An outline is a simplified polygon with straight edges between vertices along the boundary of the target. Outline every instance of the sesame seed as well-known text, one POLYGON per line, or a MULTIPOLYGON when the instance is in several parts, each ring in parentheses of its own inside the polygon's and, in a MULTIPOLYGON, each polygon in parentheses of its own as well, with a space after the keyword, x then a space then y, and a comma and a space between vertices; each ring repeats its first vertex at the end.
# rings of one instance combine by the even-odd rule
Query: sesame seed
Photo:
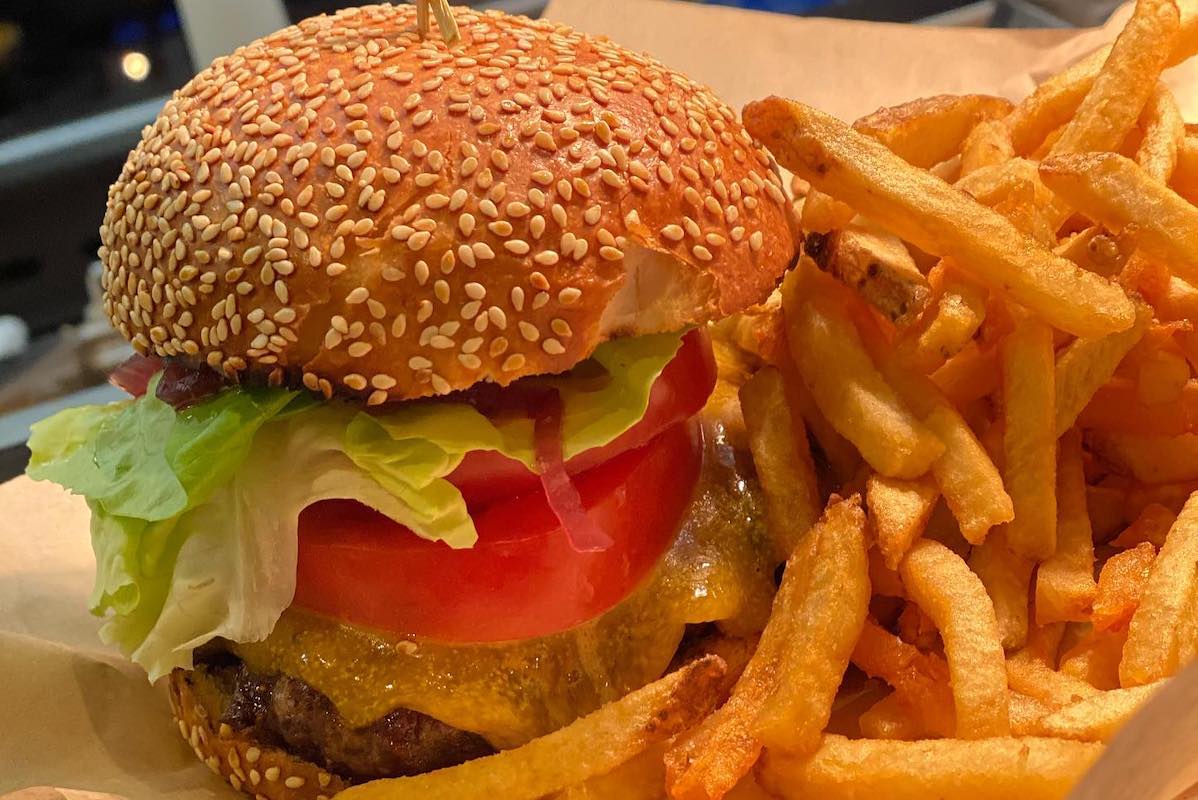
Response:
POLYGON ((305 779, 299 776, 289 776, 284 782, 285 787, 293 789, 297 789, 303 787, 305 784, 305 779))
POLYGON ((612 246, 602 246, 599 251, 601 258, 612 261, 619 260, 624 258, 624 252, 617 248, 612 246))

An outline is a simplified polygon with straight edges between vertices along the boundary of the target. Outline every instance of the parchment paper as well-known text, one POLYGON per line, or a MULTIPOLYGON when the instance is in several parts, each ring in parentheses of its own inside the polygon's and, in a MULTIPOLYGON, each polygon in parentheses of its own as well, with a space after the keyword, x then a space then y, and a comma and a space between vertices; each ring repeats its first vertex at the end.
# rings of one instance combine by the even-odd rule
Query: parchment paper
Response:
MULTIPOLYGON (((31 786, 47 785, 117 794, 130 800, 228 798, 236 795, 196 760, 171 723, 163 693, 96 639, 99 623, 85 611, 93 569, 85 504, 54 486, 20 478, 0 486, 0 794, 31 786)), ((1114 25, 1088 32, 943 29, 799 18, 659 0, 552 0, 545 16, 650 53, 714 87, 734 108, 755 97, 773 93, 797 98, 850 120, 882 105, 940 92, 992 92, 1020 99, 1043 77, 1113 37, 1114 25)), ((1099 798, 1118 783, 1130 798, 1166 797, 1198 779, 1185 773, 1198 751, 1197 679, 1191 676, 1178 686, 1173 701, 1152 706, 1121 737, 1132 754, 1095 770, 1099 798), (1151 770, 1139 759, 1145 755, 1154 759, 1151 770)), ((1168 77, 1190 119, 1198 119, 1198 66, 1173 70, 1168 77)), ((71 792, 27 795, 32 798, 92 798, 71 792)))

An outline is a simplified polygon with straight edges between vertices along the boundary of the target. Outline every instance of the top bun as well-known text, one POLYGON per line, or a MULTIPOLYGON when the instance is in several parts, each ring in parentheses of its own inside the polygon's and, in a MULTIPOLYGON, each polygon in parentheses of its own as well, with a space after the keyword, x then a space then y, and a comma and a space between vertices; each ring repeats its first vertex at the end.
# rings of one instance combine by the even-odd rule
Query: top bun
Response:
POLYGON ((706 88, 650 58, 553 23, 455 8, 463 40, 451 46, 417 35, 415 7, 379 5, 310 18, 219 58, 174 95, 131 154, 110 193, 101 233, 105 311, 139 352, 194 358, 236 379, 248 374, 377 403, 448 393, 484 380, 506 384, 524 375, 564 371, 611 337, 671 330, 736 312, 766 296, 796 253, 795 221, 775 166, 730 110, 706 88))

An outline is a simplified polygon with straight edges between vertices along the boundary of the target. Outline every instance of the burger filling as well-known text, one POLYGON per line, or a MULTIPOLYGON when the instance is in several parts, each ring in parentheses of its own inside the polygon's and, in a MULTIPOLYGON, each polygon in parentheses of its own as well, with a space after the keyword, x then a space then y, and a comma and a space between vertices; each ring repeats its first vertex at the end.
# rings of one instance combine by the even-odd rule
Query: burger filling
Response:
POLYGON ((663 674, 689 624, 719 621, 729 630, 757 630, 768 612, 774 582, 754 483, 717 423, 699 414, 717 381, 710 343, 702 331, 612 340, 572 372, 374 410, 277 388, 216 385, 178 368, 126 370, 121 382, 145 393, 122 403, 71 409, 35 426, 29 473, 84 494, 90 506, 97 568, 92 612, 109 617, 102 632, 157 678, 175 668, 191 669, 213 718, 351 778, 415 773, 518 744, 553 730, 663 674))

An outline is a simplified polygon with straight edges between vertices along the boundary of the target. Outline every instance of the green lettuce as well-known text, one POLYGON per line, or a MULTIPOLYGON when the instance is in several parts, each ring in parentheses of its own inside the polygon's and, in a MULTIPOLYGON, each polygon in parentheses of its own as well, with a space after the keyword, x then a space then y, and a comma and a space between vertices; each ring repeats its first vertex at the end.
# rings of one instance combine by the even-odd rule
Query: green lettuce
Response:
MULTIPOLYGON (((462 496, 446 478, 470 450, 496 450, 533 468, 533 423, 525 418, 488 419, 469 404, 447 401, 406 403, 380 413, 368 413, 341 402, 317 403, 309 395, 278 389, 232 387, 179 412, 154 396, 154 383, 144 397, 112 404, 69 409, 32 426, 30 477, 53 481, 85 497, 92 512, 91 535, 98 571, 90 603, 93 613, 108 617, 101 635, 145 667, 153 680, 176 667, 191 667, 191 650, 215 637, 249 642, 266 637, 294 594, 298 514, 307 506, 324 499, 353 499, 366 504, 423 537, 467 548, 478 538, 462 496)), ((644 416, 653 382, 680 347, 680 333, 615 340, 598 347, 589 366, 564 375, 531 380, 557 389, 563 401, 563 447, 566 458, 612 441, 644 416)))

